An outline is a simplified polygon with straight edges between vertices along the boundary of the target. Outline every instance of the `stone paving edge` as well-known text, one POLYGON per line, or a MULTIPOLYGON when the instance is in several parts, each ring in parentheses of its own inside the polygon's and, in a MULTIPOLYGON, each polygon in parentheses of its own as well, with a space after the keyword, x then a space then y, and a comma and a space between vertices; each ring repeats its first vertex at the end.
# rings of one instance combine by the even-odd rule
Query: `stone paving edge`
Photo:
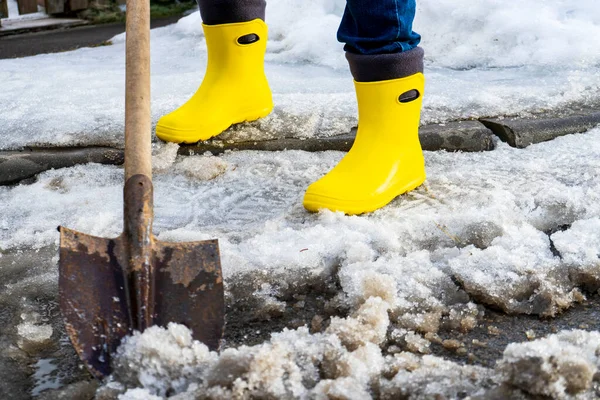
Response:
MULTIPOLYGON (((421 126, 419 134, 422 146, 425 151, 448 151, 477 152, 495 150, 497 137, 515 148, 523 148, 531 144, 551 140, 557 137, 575 133, 582 133, 600 125, 600 110, 593 109, 586 112, 559 117, 553 116, 540 116, 529 118, 482 118, 481 120, 459 121, 421 126)), ((124 160, 123 150, 110 147, 65 147, 61 148, 43 147, 37 148, 29 147, 22 150, 0 151, 0 185, 12 185, 33 177, 44 171, 55 168, 62 168, 91 162, 104 164, 121 165, 124 160)), ((215 139, 191 145, 181 145, 177 154, 184 155, 201 154, 208 151, 216 155, 227 151, 242 150, 276 151, 291 150, 301 150, 313 152, 330 150, 347 151, 351 148, 356 132, 355 128, 346 134, 322 138, 290 138, 260 141, 230 142, 215 139)))

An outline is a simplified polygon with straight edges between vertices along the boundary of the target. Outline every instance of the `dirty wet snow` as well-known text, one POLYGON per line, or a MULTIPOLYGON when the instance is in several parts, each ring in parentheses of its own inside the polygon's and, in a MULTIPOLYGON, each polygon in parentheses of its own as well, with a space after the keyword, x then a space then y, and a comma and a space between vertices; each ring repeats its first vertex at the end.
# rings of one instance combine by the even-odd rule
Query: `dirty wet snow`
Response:
MULTIPOLYGON (((200 344, 191 342, 186 328, 155 329, 123 346, 122 364, 106 394, 131 389, 122 399, 148 398, 149 394, 210 393, 215 399, 252 394, 256 396, 365 398, 371 395, 393 398, 407 390, 414 395, 439 392, 451 397, 454 389, 475 395, 479 390, 498 390, 495 376, 511 376, 514 361, 498 372, 476 366, 461 366, 429 354, 431 344, 442 330, 470 331, 483 316, 482 304, 513 313, 553 316, 599 289, 600 216, 600 127, 584 134, 571 135, 518 150, 501 143, 495 151, 480 153, 426 152, 428 179, 424 186, 372 214, 358 217, 329 212, 309 215, 300 204, 305 187, 335 164, 344 153, 266 152, 229 152, 219 157, 207 155, 177 157, 175 144, 155 145, 155 232, 161 240, 183 241, 219 238, 230 315, 246 314, 248 321, 260 321, 272 339, 247 347, 243 338, 232 338, 221 355, 210 353, 200 344), (307 328, 295 322, 283 332, 269 331, 269 323, 283 316, 288 308, 306 317, 307 328)), ((0 243, 4 253, 29 248, 47 249, 57 246, 57 224, 109 238, 121 232, 121 168, 92 164, 44 172, 31 184, 0 188, 0 200, 5 207, 0 243)), ((3 265, 7 277, 2 296, 13 297, 29 286, 36 286, 49 295, 56 289, 55 259, 37 276, 20 281, 19 272, 3 265)), ((23 321, 21 327, 39 343, 53 333, 41 321, 23 321)), ((577 361, 584 364, 583 392, 589 392, 596 384, 587 378, 597 365, 596 358, 577 361)), ((554 391, 571 390, 559 364, 554 391)))

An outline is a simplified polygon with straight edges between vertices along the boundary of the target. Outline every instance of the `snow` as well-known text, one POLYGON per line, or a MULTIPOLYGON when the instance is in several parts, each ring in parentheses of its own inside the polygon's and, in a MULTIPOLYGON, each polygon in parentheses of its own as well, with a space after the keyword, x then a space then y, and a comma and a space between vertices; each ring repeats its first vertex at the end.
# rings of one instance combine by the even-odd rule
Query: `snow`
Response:
MULTIPOLYGON (((512 313, 552 316, 583 299, 582 290, 599 290, 600 218, 600 127, 583 134, 570 135, 517 150, 499 142, 495 151, 479 153, 426 152, 427 183, 376 212, 362 216, 306 212, 301 203, 305 188, 335 165, 344 154, 337 152, 228 152, 217 157, 206 153, 181 158, 176 144, 154 143, 155 235, 166 242, 219 238, 228 306, 245 305, 262 321, 281 314, 292 300, 298 311, 307 305, 296 289, 320 282, 329 292, 324 311, 315 315, 310 326, 273 332, 270 339, 253 346, 228 346, 218 355, 194 340, 186 328, 174 324, 135 335, 122 345, 114 377, 98 393, 118 393, 120 399, 199 398, 348 398, 420 398, 498 395, 498 399, 532 395, 593 398, 593 379, 598 367, 598 332, 567 332, 508 347, 496 369, 458 364, 430 354, 432 341, 459 352, 461 341, 443 341, 436 335, 443 327, 458 331, 472 330, 482 316, 481 303, 512 313)), ((557 110, 576 104, 597 104, 600 81, 599 55, 590 39, 599 36, 600 11, 593 1, 530 0, 523 5, 496 1, 421 0, 414 29, 423 34, 428 79, 423 122, 557 110)), ((0 270, 6 278, 0 297, 23 317, 14 328, 18 345, 29 352, 47 344, 58 329, 32 312, 31 299, 56 293, 56 255, 23 273, 14 258, 33 250, 55 255, 58 224, 104 238, 122 233, 122 167, 90 164, 43 172, 31 183, 0 188, 0 261, 0 270)), ((30 145, 121 145, 123 126, 124 36, 113 38, 113 45, 0 62, 2 122, 0 126, 0 149, 10 149, 30 145), (35 70, 41 63, 45 74, 35 70)), ((270 31, 266 68, 277 108, 264 120, 232 128, 221 137, 228 140, 326 136, 347 132, 356 122, 352 82, 335 33, 344 2, 336 0, 271 0, 267 12, 270 31)), ((153 122, 185 100, 200 83, 207 54, 197 12, 170 26, 152 31, 153 122)))
MULTIPOLYGON (((495 151, 479 153, 426 152, 427 184, 374 213, 359 217, 327 212, 309 214, 300 205, 304 188, 338 161, 342 152, 229 152, 221 156, 176 156, 176 145, 155 146, 154 157, 159 165, 155 171, 155 232, 161 240, 184 241, 219 238, 228 302, 250 307, 259 319, 280 314, 299 286, 336 276, 339 281, 329 305, 338 312, 325 322, 313 322, 312 332, 305 327, 272 334, 271 340, 258 345, 228 348, 219 354, 209 352, 204 345, 192 341, 188 329, 172 325, 167 329, 153 328, 132 338, 122 348, 120 365, 113 378, 120 386, 121 399, 151 398, 177 392, 182 400, 202 394, 225 399, 247 396, 368 398, 377 387, 381 398, 395 398, 408 392, 421 399, 439 393, 452 397, 459 393, 477 394, 491 388, 492 376, 519 385, 518 374, 509 372, 523 365, 511 358, 500 371, 461 365, 430 355, 430 343, 442 325, 461 332, 472 329, 481 315, 476 303, 486 303, 513 313, 552 315, 582 299, 579 287, 596 283, 600 238, 597 234, 599 209, 600 127, 587 133, 571 135, 517 150, 501 143, 495 151), (209 178, 180 172, 196 163, 203 169, 220 171, 209 178), (384 353, 382 349, 393 342, 395 350, 384 353), (553 254, 551 240, 560 256, 553 254)), ((0 244, 3 250, 57 246, 57 224, 105 237, 115 236, 121 232, 121 167, 90 164, 42 173, 34 183, 0 188, 0 198, 5 208, 0 244)), ((582 374, 570 375, 559 367, 555 389, 521 388, 535 394, 560 392, 565 387, 588 388, 590 362, 569 355, 582 374)), ((57 276, 51 271, 32 280, 28 285, 54 282, 57 276)), ((515 349, 515 355, 528 353, 515 349)))
MULTIPOLYGON (((467 2, 423 0, 419 2, 415 29, 422 34, 426 57, 427 84, 422 123, 432 123, 458 119, 500 115, 526 115, 532 112, 562 109, 569 106, 596 103, 600 82, 599 56, 592 39, 600 32, 600 11, 591 0, 576 2, 530 0, 524 5, 488 0, 475 3, 467 2)), ((0 126, 0 149, 12 149, 30 145, 122 145, 124 113, 124 34, 112 39, 113 45, 81 49, 71 52, 0 61, 0 78, 4 83, 0 99, 4 122, 0 126), (44 74, 39 74, 36 67, 41 64, 45 65, 44 74)), ((270 27, 266 71, 274 96, 276 108, 270 116, 257 122, 236 127, 221 137, 230 140, 250 140, 283 137, 316 137, 345 133, 356 124, 356 110, 353 86, 340 43, 335 42, 335 34, 345 2, 338 0, 273 0, 268 3, 267 18, 270 27)), ((177 24, 152 31, 152 113, 153 122, 185 101, 195 92, 203 77, 207 54, 198 12, 181 19, 177 24)))
POLYGON ((573 69, 590 66, 599 61, 600 57, 591 39, 600 34, 600 12, 594 0, 579 1, 549 0, 529 0, 517 3, 513 2, 508 3, 496 0, 473 2, 457 2, 453 0, 427 1, 417 1, 417 12, 414 25, 416 30, 423 35, 423 45, 428 51, 428 59, 433 63, 457 69, 481 67, 487 68, 510 67, 525 65, 546 66, 550 65, 567 67, 573 69))
MULTIPOLYGON (((166 392, 177 393, 188 392, 188 398, 193 398, 192 393, 202 394, 221 399, 266 395, 278 398, 299 398, 311 392, 319 398, 327 398, 326 394, 359 392, 349 398, 365 398, 367 383, 381 373, 385 363, 378 346, 368 342, 352 351, 347 350, 336 336, 331 334, 310 334, 306 328, 274 334, 270 342, 261 345, 224 350, 220 355, 208 351, 204 345, 196 341, 186 346, 176 342, 172 330, 188 330, 180 325, 170 324, 167 329, 152 327, 142 335, 136 333, 119 350, 115 378, 126 387, 137 383, 149 393, 164 396, 166 392), (169 358, 162 347, 169 349, 176 346, 180 352, 193 351, 196 358, 190 363, 182 352, 179 358, 169 358), (177 371, 179 379, 164 378, 173 370, 177 371), (185 376, 181 376, 181 370, 186 371, 185 376), (134 371, 143 371, 139 375, 134 371)), ((123 399, 134 398, 125 393, 123 399)))
MULTIPOLYGON (((308 153, 298 151, 266 152, 229 152, 221 156, 200 155, 174 158, 176 145, 155 146, 155 159, 164 159, 155 172, 155 232, 160 240, 188 241, 219 238, 226 280, 258 270, 268 272, 256 282, 265 289, 257 294, 264 306, 287 289, 279 278, 305 280, 321 274, 331 275, 338 265, 342 267, 337 273, 343 291, 338 301, 354 308, 376 295, 391 305, 391 315, 410 329, 426 332, 435 331, 440 317, 458 297, 456 282, 475 299, 511 312, 552 315, 573 303, 580 296, 576 287, 589 281, 597 269, 597 256, 600 251, 600 237, 597 233, 600 205, 598 172, 600 168, 600 128, 584 134, 573 135, 517 150, 501 143, 494 152, 474 153, 426 152, 428 179, 425 186, 392 202, 388 207, 366 216, 351 217, 329 212, 309 215, 300 204, 305 188, 335 164, 343 154, 338 152, 308 153), (580 271, 576 280, 565 271, 580 271), (551 240, 562 259, 552 252, 551 240)), ((122 168, 92 164, 42 173, 34 184, 0 188, 0 200, 4 206, 0 243, 1 248, 43 248, 57 243, 56 226, 62 225, 98 236, 115 237, 122 231, 122 168)))
POLYGON ((555 335, 529 343, 514 343, 507 346, 503 358, 498 365, 498 369, 505 381, 533 395, 544 395, 553 398, 564 398, 591 389, 592 381, 597 379, 595 375, 600 365, 600 332, 566 331, 555 335))
POLYGON ((600 363, 598 356, 600 332, 566 331, 530 342, 509 344, 495 369, 463 365, 434 356, 427 355, 420 357, 407 351, 383 357, 378 347, 370 342, 352 351, 339 342, 336 336, 325 334, 309 334, 306 328, 273 334, 270 341, 260 345, 225 350, 219 355, 208 351, 204 345, 195 341, 182 344, 172 332, 187 330, 180 325, 170 324, 167 329, 154 327, 130 337, 119 349, 116 372, 112 377, 121 389, 120 400, 132 400, 140 398, 162 398, 169 391, 175 399, 209 398, 214 399, 236 399, 260 397, 325 399, 329 398, 360 399, 374 398, 368 388, 377 387, 378 398, 456 398, 468 396, 483 396, 480 398, 526 398, 537 395, 544 395, 554 399, 594 398, 593 382, 600 363), (176 380, 171 379, 170 374, 174 367, 184 372, 184 376, 176 380), (180 358, 169 358, 164 349, 176 348, 180 358), (196 358, 184 357, 192 353, 196 354, 196 358))
POLYGON ((600 219, 598 217, 574 222, 570 229, 562 232, 556 232, 551 236, 555 246, 562 256, 564 262, 575 265, 584 265, 591 267, 598 262, 600 256, 599 249, 594 244, 600 242, 600 219))

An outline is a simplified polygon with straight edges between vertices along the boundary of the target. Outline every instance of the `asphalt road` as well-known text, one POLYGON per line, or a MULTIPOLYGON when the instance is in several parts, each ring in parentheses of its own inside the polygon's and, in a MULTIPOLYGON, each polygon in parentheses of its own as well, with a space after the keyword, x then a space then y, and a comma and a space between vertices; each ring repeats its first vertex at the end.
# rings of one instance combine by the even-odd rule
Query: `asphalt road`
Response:
MULTIPOLYGON (((125 23, 113 23, 107 24, 95 25, 45 31, 0 37, 0 59, 14 58, 30 56, 39 54, 60 52, 72 50, 83 47, 88 47, 101 45, 116 35, 125 31, 125 23)), ((180 16, 173 16, 165 18, 151 20, 151 27, 154 28, 165 26, 174 23, 182 17, 180 16)))

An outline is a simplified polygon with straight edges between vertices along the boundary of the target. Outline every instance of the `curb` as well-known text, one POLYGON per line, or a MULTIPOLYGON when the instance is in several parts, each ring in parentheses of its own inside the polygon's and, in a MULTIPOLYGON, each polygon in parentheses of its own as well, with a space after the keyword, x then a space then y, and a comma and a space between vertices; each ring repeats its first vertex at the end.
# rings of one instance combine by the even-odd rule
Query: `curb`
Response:
MULTIPOLYGON (((186 155, 201 154, 208 151, 216 155, 232 150, 251 150, 268 151, 301 150, 312 152, 332 150, 341 151, 349 151, 354 141, 357 127, 347 134, 321 138, 312 138, 302 139, 292 138, 258 141, 231 142, 214 139, 190 145, 186 144, 180 145, 178 155, 186 155)), ((422 126, 419 130, 419 137, 423 149, 427 151, 459 151, 470 152, 489 151, 495 148, 493 139, 494 135, 478 121, 457 121, 448 123, 422 126)))
POLYGON ((524 148, 530 145, 554 139, 558 137, 570 134, 585 132, 600 124, 600 111, 595 111, 587 114, 577 114, 559 118, 540 116, 536 118, 524 119, 511 118, 501 119, 497 118, 489 119, 480 119, 480 122, 488 128, 503 141, 516 148, 524 148))
MULTIPOLYGON (((568 134, 585 132, 600 124, 600 111, 594 109, 561 117, 545 115, 527 119, 509 118, 484 118, 478 121, 456 121, 443 124, 433 124, 420 127, 419 136, 423 149, 427 151, 476 152, 495 150, 496 136, 516 148, 524 148, 531 144, 543 142, 568 134)), ((39 173, 54 168, 62 168, 91 162, 104 164, 121 165, 124 161, 124 153, 122 149, 107 147, 73 147, 71 148, 27 148, 21 151, 0 151, 0 185, 11 185, 33 177, 39 173)), ((352 146, 356 133, 355 127, 349 133, 330 137, 301 139, 293 138, 259 141, 232 142, 215 139, 191 145, 180 145, 178 155, 186 155, 201 154, 208 151, 216 155, 235 150, 279 151, 288 150, 300 150, 312 152, 333 150, 340 151, 348 151, 352 146)))
POLYGON ((124 154, 122 150, 106 147, 92 147, 88 148, 74 148, 28 149, 21 151, 0 152, 0 185, 8 185, 17 183, 25 179, 31 178, 39 173, 50 169, 70 167, 78 164, 95 163, 121 165, 124 161, 124 154))
POLYGON ((62 20, 59 18, 48 18, 44 19, 28 21, 26 20, 18 22, 22 24, 29 22, 29 26, 17 27, 12 27, 10 23, 5 23, 0 30, 0 38, 9 36, 53 30, 62 29, 66 29, 83 26, 91 25, 88 21, 79 19, 68 19, 62 20))

